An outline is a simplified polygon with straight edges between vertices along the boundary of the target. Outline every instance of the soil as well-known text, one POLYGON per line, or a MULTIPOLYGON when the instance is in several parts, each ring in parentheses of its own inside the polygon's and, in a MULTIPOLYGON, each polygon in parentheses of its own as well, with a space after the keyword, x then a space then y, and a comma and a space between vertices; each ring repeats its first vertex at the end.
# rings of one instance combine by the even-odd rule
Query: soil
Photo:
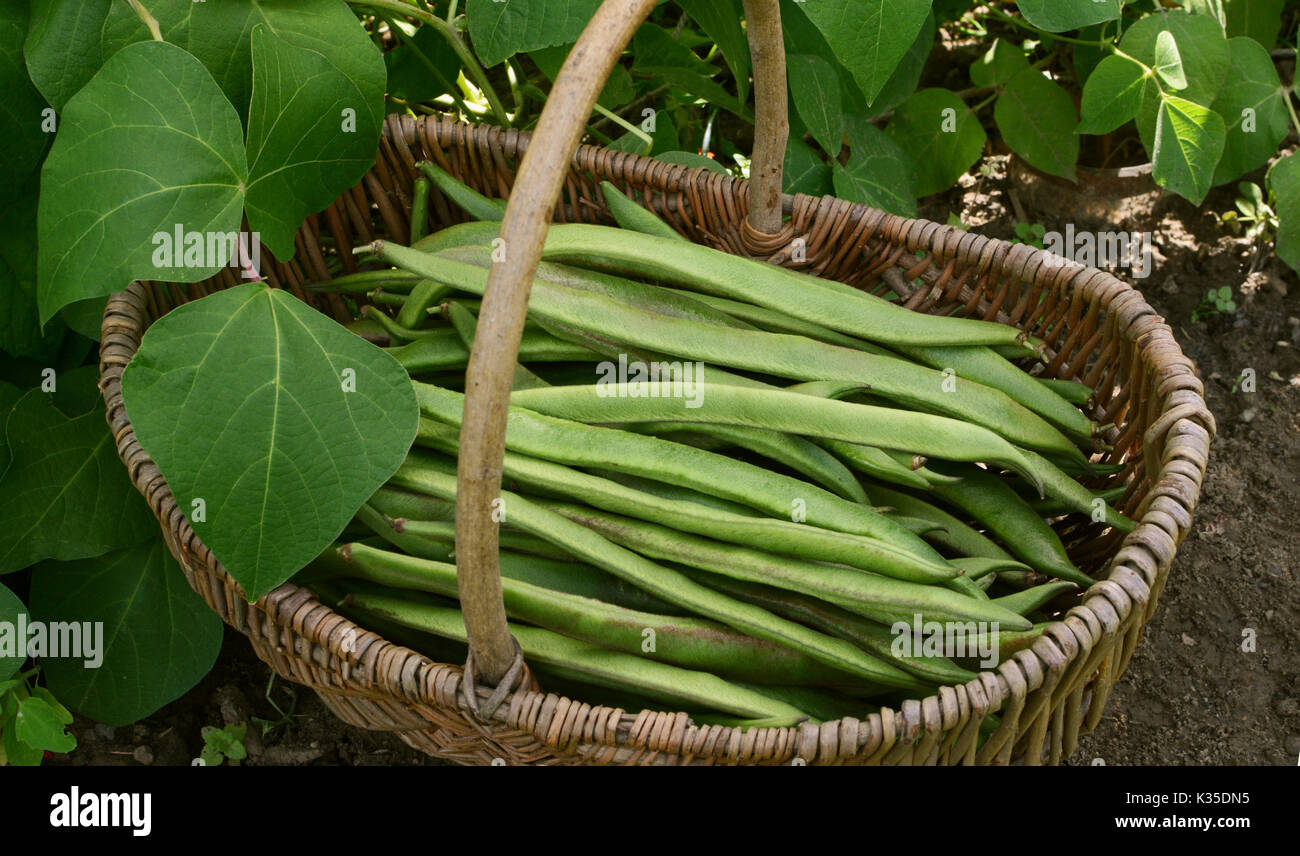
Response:
MULTIPOLYGON (((1065 231, 1067 211, 1076 230, 1151 232, 1155 256, 1152 274, 1134 284, 1172 327, 1184 351, 1197 363, 1218 428, 1194 530, 1180 547, 1161 602, 1096 731, 1083 737, 1071 763, 1294 765, 1300 757, 1300 571, 1295 558, 1300 555, 1300 279, 1270 254, 1220 226, 1211 212, 1232 210, 1236 188, 1217 188, 1201 209, 1158 189, 1100 206, 1073 204, 1055 187, 1015 168, 1008 156, 991 156, 951 191, 926 200, 920 215, 944 223, 951 212, 982 234, 1014 240, 1016 222, 1041 223, 1048 230, 1065 231), (1192 319, 1207 290, 1230 285, 1238 309, 1192 319), (1246 369, 1254 369, 1254 392, 1240 381, 1246 369)), ((353 728, 336 719, 312 693, 276 680, 268 691, 269 669, 254 656, 247 641, 230 629, 218 665, 194 690, 136 725, 112 729, 79 719, 72 728, 80 744, 70 755, 49 758, 49 764, 192 764, 203 749, 202 728, 248 721, 247 764, 335 765, 439 764, 391 735, 353 728), (252 717, 280 723, 263 733, 252 717)), ((1246 178, 1262 184, 1262 172, 1246 178)))

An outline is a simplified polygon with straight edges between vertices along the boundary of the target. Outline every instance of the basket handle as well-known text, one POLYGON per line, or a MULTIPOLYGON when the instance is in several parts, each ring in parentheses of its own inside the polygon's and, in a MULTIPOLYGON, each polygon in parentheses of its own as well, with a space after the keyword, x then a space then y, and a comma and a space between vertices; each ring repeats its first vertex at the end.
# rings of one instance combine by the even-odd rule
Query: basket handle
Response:
MULTIPOLYGON (((597 96, 632 35, 657 4, 656 0, 604 0, 564 62, 521 162, 501 226, 502 260, 492 264, 482 302, 478 327, 467 368, 459 455, 456 518, 456 556, 459 594, 470 647, 467 669, 484 684, 496 685, 516 663, 519 651, 507 628, 499 566, 497 518, 504 459, 506 420, 515 362, 519 352, 532 280, 541 256, 547 228, 597 96)), ((750 186, 751 226, 761 232, 773 233, 781 227, 781 171, 787 130, 784 57, 778 0, 744 0, 754 63, 757 127, 777 130, 765 140, 757 134, 750 186)))

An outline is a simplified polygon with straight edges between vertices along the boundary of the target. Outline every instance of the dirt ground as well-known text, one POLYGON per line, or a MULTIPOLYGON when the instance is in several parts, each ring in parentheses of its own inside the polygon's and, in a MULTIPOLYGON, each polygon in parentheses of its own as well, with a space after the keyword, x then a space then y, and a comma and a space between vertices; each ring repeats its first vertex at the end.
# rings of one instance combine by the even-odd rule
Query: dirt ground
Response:
MULTIPOLYGON (((1151 232, 1156 256, 1151 276, 1135 284, 1174 329, 1182 348, 1197 364, 1219 429, 1193 532, 1181 546, 1158 609, 1097 730, 1084 738, 1072 762, 1116 765, 1295 764, 1300 757, 1300 595, 1296 557, 1300 555, 1300 279, 1266 252, 1257 255, 1248 241, 1231 236, 1209 212, 1232 210, 1235 188, 1218 188, 1200 211, 1180 199, 1158 191, 1086 205, 1022 171, 1005 156, 988 158, 953 191, 925 201, 921 215, 942 222, 953 212, 980 233, 1012 240, 1017 220, 1064 232, 1063 212, 1070 212, 1076 230, 1151 232), (1191 320, 1206 291, 1231 285, 1238 311, 1191 320), (1247 368, 1255 371, 1255 392, 1243 391, 1237 382, 1247 368)), ((203 748, 202 727, 249 721, 248 764, 437 764, 390 735, 361 731, 337 721, 312 693, 276 681, 268 693, 269 672, 243 638, 230 630, 215 670, 190 693, 137 725, 112 730, 79 719, 73 728, 80 745, 70 756, 49 759, 48 764, 191 764, 203 748), (263 734, 252 717, 279 723, 263 734)))

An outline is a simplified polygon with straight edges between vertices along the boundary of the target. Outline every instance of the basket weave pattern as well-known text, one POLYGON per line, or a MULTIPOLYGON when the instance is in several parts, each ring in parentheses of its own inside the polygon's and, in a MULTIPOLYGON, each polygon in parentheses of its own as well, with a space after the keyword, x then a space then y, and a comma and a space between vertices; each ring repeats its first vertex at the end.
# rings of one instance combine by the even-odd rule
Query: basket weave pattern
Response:
MULTIPOLYGON (((258 655, 281 676, 312 688, 341 719, 363 728, 395 731, 406 743, 431 755, 463 763, 628 764, 1055 764, 1073 752, 1079 734, 1094 728, 1154 609, 1178 546, 1191 526, 1215 427, 1192 363, 1180 351, 1169 328, 1136 291, 1107 273, 1058 260, 1043 251, 978 236, 932 222, 906 219, 840 200, 797 195, 786 202, 790 219, 778 236, 757 235, 747 226, 745 182, 713 173, 585 145, 576 153, 554 220, 610 223, 598 185, 607 179, 646 204, 692 241, 845 282, 876 293, 897 291, 912 310, 992 319, 1030 332, 1048 343, 1047 376, 1078 379, 1097 389, 1093 418, 1111 424, 1106 461, 1125 463, 1125 472, 1088 483, 1097 489, 1128 483, 1116 506, 1140 522, 1127 537, 1073 516, 1056 525, 1073 559, 1100 581, 1034 645, 971 682, 861 718, 793 728, 740 729, 696 725, 683 713, 610 709, 539 691, 516 690, 487 723, 476 718, 463 698, 461 665, 437 663, 360 627, 318 602, 311 591, 286 583, 252 604, 191 529, 157 467, 137 442, 122 400, 120 378, 149 323, 174 306, 241 282, 229 268, 206 282, 187 285, 137 282, 110 299, 103 321, 101 384, 119 454, 158 519, 188 582, 223 620, 248 637, 258 655), (999 729, 978 749, 979 722, 992 711, 1002 718, 999 729)), ((296 257, 286 265, 263 255, 268 280, 342 322, 352 318, 338 296, 303 292, 302 285, 331 278, 325 255, 336 251, 346 273, 359 267, 349 248, 382 237, 406 243, 416 161, 427 158, 490 197, 507 198, 528 134, 436 119, 389 116, 375 165, 362 182, 305 223, 296 235, 296 257)), ((431 229, 466 218, 434 189, 428 205, 431 229)))

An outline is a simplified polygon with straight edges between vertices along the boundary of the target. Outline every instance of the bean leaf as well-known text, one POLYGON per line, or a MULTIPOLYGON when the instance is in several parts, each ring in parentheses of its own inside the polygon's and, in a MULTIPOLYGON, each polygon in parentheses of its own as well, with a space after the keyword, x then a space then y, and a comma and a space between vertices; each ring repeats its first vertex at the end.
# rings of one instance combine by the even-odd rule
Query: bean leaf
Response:
POLYGON ((1277 198, 1275 207, 1279 220, 1275 249, 1276 254, 1294 270, 1300 271, 1300 156, 1292 153, 1276 161, 1268 171, 1267 182, 1277 198))
MULTIPOLYGON (((37 305, 37 264, 32 248, 36 245, 36 217, 39 180, 34 176, 11 203, 0 208, 0 350, 14 357, 25 357, 48 363, 58 352, 64 337, 65 325, 56 318, 44 330, 38 322, 37 305)), ((4 423, 0 420, 0 435, 4 423)))
POLYGON ((76 92, 89 81, 103 61, 102 48, 103 26, 111 5, 111 0, 49 0, 31 3, 31 19, 24 46, 24 54, 31 79, 48 103, 60 111, 76 92))
POLYGON ((1274 47, 1281 28, 1281 19, 1286 0, 1183 0, 1182 5, 1190 11, 1200 14, 1213 15, 1217 20, 1220 7, 1224 14, 1222 23, 1229 38, 1243 36, 1253 39, 1266 48, 1274 47))
POLYGON ((0 574, 18 570, 45 559, 70 560, 92 557, 142 541, 156 531, 156 523, 148 507, 132 485, 118 456, 111 432, 107 429, 103 401, 87 414, 69 419, 53 405, 48 394, 32 389, 15 404, 6 423, 6 440, 12 460, 0 483, 0 550, 0 574))
POLYGON ((1229 61, 1229 51, 1227 41, 1220 26, 1210 17, 1177 11, 1149 15, 1137 21, 1125 33, 1119 45, 1122 51, 1153 68, 1160 64, 1159 45, 1171 37, 1181 64, 1182 73, 1187 85, 1177 92, 1180 98, 1206 106, 1210 105, 1224 82, 1229 61), (1170 36, 1162 37, 1161 32, 1168 32, 1170 36))
POLYGON ((1177 44, 1172 33, 1167 30, 1163 30, 1158 33, 1155 49, 1155 71, 1168 86, 1176 91, 1187 88, 1188 84, 1177 44))
POLYGON ((1026 19, 1035 26, 1047 31, 1060 33, 1120 18, 1122 10, 1123 0, 1017 0, 1017 6, 1026 19))
POLYGON ((837 156, 843 144, 844 128, 844 116, 841 105, 838 73, 832 63, 822 57, 810 55, 790 55, 787 60, 791 99, 808 130, 825 152, 832 156, 837 156))
POLYGON ((195 531, 253 600, 273 589, 310 561, 340 533, 357 509, 400 465, 413 439, 419 414, 408 376, 392 357, 279 289, 249 283, 177 307, 151 326, 122 378, 122 393, 139 441, 157 463, 195 531))
POLYGON ((1128 58, 1112 55, 1102 60, 1088 78, 1083 89, 1081 105, 1082 120, 1077 129, 1077 133, 1100 135, 1113 131, 1136 116, 1141 103, 1146 71, 1141 65, 1128 58))
POLYGON ((739 0, 678 0, 678 4, 717 46, 731 70, 736 83, 739 100, 743 103, 748 99, 752 61, 747 37, 741 24, 743 13, 739 0))
MULTIPOLYGON (((912 44, 867 110, 863 111, 853 101, 862 98, 855 85, 841 86, 846 92, 846 111, 872 117, 893 109, 916 90, 935 41, 936 29, 933 14, 926 19, 912 44)), ((845 70, 836 64, 842 80, 852 82, 845 70)))
POLYGON ((1079 148, 1078 136, 1072 131, 1078 120, 1072 100, 1064 90, 1031 66, 1016 74, 1006 85, 995 106, 995 121, 1009 147, 1033 166, 1047 173, 1074 181, 1079 148))
MULTIPOLYGON (((19 616, 28 616, 28 611, 22 601, 7 587, 0 583, 0 628, 7 628, 12 634, 19 621, 19 616)), ((26 659, 26 650, 19 648, 15 639, 11 649, 7 646, 0 646, 0 681, 5 680, 19 670, 26 659)))
POLYGON ((1231 61, 1225 83, 1211 106, 1227 123, 1227 133, 1223 155, 1215 171, 1213 183, 1219 185, 1232 181, 1268 162, 1289 130, 1289 116, 1284 99, 1285 95, 1275 66, 1267 50, 1251 38, 1237 37, 1229 40, 1231 61))
POLYGON ((112 294, 138 278, 192 283, 213 275, 228 259, 199 258, 194 266, 179 265, 180 257, 155 262, 155 234, 229 232, 238 228, 247 172, 239 118, 206 69, 186 51, 169 43, 150 41, 131 45, 116 53, 64 109, 61 128, 43 169, 38 224, 38 299, 42 324, 63 306, 79 300, 112 294))
POLYGON ((76 739, 66 732, 65 727, 73 721, 71 716, 37 695, 32 695, 19 701, 14 723, 15 737, 35 749, 64 753, 76 748, 76 739))
POLYGON ((1171 190, 1198 205, 1203 201, 1211 186, 1216 165, 1223 152, 1225 137, 1225 123, 1218 114, 1206 107, 1178 96, 1165 94, 1160 97, 1155 138, 1150 149, 1153 159, 1153 177, 1158 184, 1171 190))
POLYGON ((223 632, 221 622, 189 585, 162 538, 155 537, 139 545, 80 562, 45 562, 32 573, 31 612, 38 620, 83 623, 102 626, 102 636, 95 637, 96 651, 86 651, 91 656, 42 659, 42 673, 50 689, 77 712, 113 727, 137 721, 187 692, 208 672, 219 654, 223 632))
POLYGON ((28 24, 26 4, 18 3, 0 7, 0 90, 5 94, 0 101, 0 114, 7 129, 5 145, 0 148, 0 205, 6 206, 21 193, 35 174, 51 136, 45 129, 47 119, 43 114, 46 102, 29 78, 23 55, 23 46, 28 24))
POLYGON ((930 88, 918 91, 897 107, 886 132, 912 160, 916 170, 916 179, 913 189, 916 196, 922 197, 947 189, 979 158, 987 137, 977 118, 954 92, 941 88, 930 88))
POLYGON ((510 0, 506 2, 491 0, 467 0, 466 9, 469 31, 475 49, 485 66, 492 66, 519 52, 575 42, 600 4, 600 0, 510 0))
POLYGON ((900 62, 909 50, 930 13, 931 2, 916 0, 818 0, 802 5, 803 12, 821 32, 837 60, 849 70, 868 103, 873 103, 900 62))
POLYGON ((328 206, 340 193, 360 181, 375 160, 382 117, 386 74, 382 59, 359 27, 351 25, 332 34, 344 45, 373 61, 353 77, 339 70, 330 51, 300 46, 279 36, 264 23, 252 29, 253 88, 247 138, 249 174, 246 203, 250 225, 278 258, 287 259, 294 255, 294 235, 305 216, 328 206))
POLYGON ((894 140, 870 123, 857 117, 850 117, 849 129, 850 159, 846 165, 833 164, 835 194, 839 197, 851 201, 864 203, 900 216, 915 217, 917 213, 916 200, 913 190, 915 170, 909 157, 894 140))

